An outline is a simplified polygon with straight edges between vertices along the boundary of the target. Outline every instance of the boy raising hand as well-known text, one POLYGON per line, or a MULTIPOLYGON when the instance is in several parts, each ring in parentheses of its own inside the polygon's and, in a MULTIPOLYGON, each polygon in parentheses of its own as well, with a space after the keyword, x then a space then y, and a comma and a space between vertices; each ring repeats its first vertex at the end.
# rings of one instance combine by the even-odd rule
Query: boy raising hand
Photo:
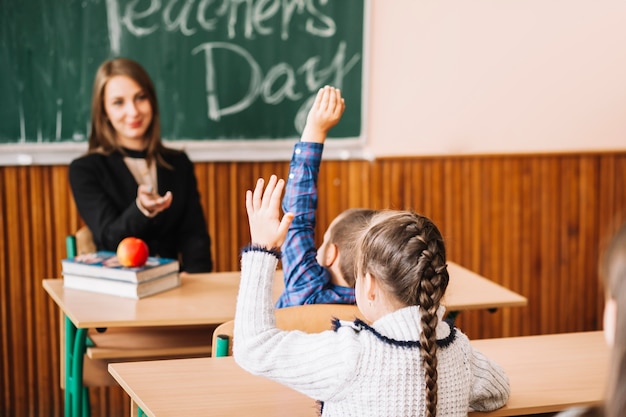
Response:
POLYGON ((356 237, 375 211, 368 209, 348 209, 335 218, 325 233, 323 242, 319 249, 315 247, 315 232, 317 201, 318 196, 317 183, 324 143, 331 128, 339 122, 345 109, 345 103, 340 90, 326 85, 319 90, 312 107, 309 112, 300 142, 296 143, 292 157, 288 179, 282 205, 283 212, 295 215, 282 248, 282 260, 285 288, 277 303, 276 308, 305 304, 330 303, 355 304, 354 283, 353 253, 356 237))

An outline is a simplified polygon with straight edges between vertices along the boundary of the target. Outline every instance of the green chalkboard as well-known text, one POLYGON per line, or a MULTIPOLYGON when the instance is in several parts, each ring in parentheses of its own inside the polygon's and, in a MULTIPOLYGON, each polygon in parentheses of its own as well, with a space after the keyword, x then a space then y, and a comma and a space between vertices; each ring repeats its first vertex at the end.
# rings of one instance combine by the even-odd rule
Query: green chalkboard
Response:
POLYGON ((155 82, 161 114, 163 138, 167 140, 196 141, 234 140, 257 141, 297 138, 311 99, 321 86, 328 84, 341 88, 347 104, 343 120, 331 132, 331 139, 353 139, 362 136, 364 47, 367 1, 361 0, 0 0, 0 88, 3 98, 0 110, 0 144, 81 143, 87 141, 92 83, 96 68, 106 59, 119 56, 135 59, 145 67, 155 82))

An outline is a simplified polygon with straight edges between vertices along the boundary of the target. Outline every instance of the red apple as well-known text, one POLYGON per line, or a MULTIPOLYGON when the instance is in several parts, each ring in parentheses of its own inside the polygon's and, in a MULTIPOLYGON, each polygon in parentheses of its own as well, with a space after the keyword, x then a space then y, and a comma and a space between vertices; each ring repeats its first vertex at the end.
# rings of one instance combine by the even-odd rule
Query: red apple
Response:
POLYGON ((125 267, 140 267, 146 264, 149 254, 149 250, 147 244, 142 240, 135 237, 126 237, 119 244, 116 252, 119 263, 125 267))

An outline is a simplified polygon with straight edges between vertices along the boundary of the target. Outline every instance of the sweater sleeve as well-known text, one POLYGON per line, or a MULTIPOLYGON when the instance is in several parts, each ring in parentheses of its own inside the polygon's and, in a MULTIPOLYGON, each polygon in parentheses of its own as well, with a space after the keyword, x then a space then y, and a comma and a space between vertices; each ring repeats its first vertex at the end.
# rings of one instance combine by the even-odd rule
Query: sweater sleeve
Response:
POLYGON ((471 363, 472 379, 470 395, 470 406, 472 410, 484 412, 498 409, 505 405, 509 398, 510 394, 510 386, 508 378, 504 371, 499 365, 488 358, 478 350, 472 348, 472 356, 471 363))
POLYGON ((275 256, 261 250, 251 250, 242 254, 242 274, 235 318, 233 350, 235 360, 241 367, 254 374, 264 376, 288 386, 317 400, 326 401, 339 398, 354 377, 359 350, 359 343, 351 329, 341 329, 337 332, 331 330, 315 334, 308 334, 301 331, 283 331, 275 327, 275 317, 271 297, 273 278, 278 260, 275 256))

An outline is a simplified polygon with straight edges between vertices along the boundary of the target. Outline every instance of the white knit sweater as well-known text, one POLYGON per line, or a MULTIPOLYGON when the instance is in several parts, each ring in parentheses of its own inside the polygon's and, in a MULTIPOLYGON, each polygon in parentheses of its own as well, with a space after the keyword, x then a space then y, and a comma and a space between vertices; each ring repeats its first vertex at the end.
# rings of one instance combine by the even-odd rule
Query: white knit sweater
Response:
MULTIPOLYGON (((424 379, 419 348, 398 346, 377 336, 376 332, 396 341, 419 341, 420 321, 418 306, 408 307, 387 315, 376 321, 371 327, 343 321, 336 331, 331 330, 316 334, 308 334, 298 331, 283 331, 276 328, 272 295, 272 283, 278 260, 274 255, 257 249, 242 253, 242 273, 234 329, 234 358, 240 366, 252 373, 272 379, 323 402, 323 416, 385 417, 422 416, 424 412, 424 379)), ((438 417, 465 417, 469 409, 488 411, 503 407, 510 394, 508 378, 500 367, 471 346, 467 337, 457 329, 452 330, 447 322, 440 322, 436 332, 443 346, 438 349, 438 417)))

